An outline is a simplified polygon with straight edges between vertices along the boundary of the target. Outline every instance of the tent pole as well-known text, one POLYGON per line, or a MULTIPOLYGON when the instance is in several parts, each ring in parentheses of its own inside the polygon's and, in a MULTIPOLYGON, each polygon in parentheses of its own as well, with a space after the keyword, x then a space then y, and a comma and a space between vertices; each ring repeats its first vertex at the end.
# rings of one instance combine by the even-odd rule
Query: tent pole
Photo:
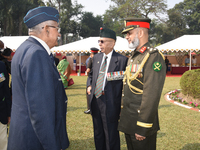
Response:
POLYGON ((190 52, 190 65, 189 70, 191 70, 191 49, 190 52))
POLYGON ((79 67, 80 77, 81 75, 81 53, 79 53, 79 67))

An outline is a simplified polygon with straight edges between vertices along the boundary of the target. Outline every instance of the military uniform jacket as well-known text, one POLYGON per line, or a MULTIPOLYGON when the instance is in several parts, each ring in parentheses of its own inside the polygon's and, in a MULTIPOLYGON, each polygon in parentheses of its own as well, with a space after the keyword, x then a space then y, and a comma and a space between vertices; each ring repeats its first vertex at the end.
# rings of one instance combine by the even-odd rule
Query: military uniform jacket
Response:
POLYGON ((30 37, 24 42, 23 42, 17 50, 12 60, 12 84, 13 96, 10 129, 8 143, 8 150, 55 150, 66 149, 69 145, 68 137, 66 130, 66 115, 67 99, 63 85, 60 76, 54 63, 47 52, 44 48, 36 39, 30 37))
POLYGON ((128 62, 128 66, 131 65, 133 69, 129 70, 133 75, 137 70, 138 66, 140 66, 144 58, 148 53, 150 54, 148 58, 141 71, 135 80, 131 81, 130 84, 140 90, 143 90, 143 93, 138 94, 139 92, 133 89, 131 89, 126 80, 124 83, 124 87, 122 97, 123 95, 123 109, 121 110, 121 114, 118 129, 126 134, 130 134, 134 135, 136 133, 145 137, 151 135, 156 132, 159 128, 158 113, 158 107, 162 90, 164 84, 166 73, 166 67, 164 59, 158 51, 149 47, 149 45, 147 42, 140 50, 134 51, 128 62))

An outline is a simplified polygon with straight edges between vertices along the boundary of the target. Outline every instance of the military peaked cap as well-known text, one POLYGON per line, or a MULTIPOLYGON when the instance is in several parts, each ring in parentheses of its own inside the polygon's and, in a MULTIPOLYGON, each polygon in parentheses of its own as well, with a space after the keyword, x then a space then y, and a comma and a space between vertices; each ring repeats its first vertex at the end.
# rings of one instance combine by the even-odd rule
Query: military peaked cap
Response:
POLYGON ((126 18, 124 22, 125 24, 125 28, 122 32, 122 34, 126 34, 127 32, 136 28, 140 28, 138 27, 150 29, 150 25, 151 19, 147 18, 127 18, 127 20, 126 18))

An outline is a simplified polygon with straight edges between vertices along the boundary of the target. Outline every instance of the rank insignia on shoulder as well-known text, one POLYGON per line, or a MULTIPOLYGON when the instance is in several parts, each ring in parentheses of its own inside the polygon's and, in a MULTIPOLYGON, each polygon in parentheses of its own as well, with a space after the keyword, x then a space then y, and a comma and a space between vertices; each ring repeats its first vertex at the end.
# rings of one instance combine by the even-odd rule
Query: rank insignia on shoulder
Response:
POLYGON ((161 71, 162 67, 162 64, 159 62, 154 62, 153 66, 152 66, 154 71, 158 72, 161 71))
POLYGON ((140 51, 141 53, 145 53, 143 52, 148 48, 145 46, 141 48, 140 51))

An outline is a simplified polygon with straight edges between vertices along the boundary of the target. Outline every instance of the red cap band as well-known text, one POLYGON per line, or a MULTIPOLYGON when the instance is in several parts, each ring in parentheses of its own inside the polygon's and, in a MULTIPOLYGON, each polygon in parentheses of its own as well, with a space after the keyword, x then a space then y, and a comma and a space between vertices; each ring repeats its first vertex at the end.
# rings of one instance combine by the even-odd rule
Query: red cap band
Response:
POLYGON ((146 22, 138 22, 132 21, 134 22, 128 22, 127 21, 126 26, 135 25, 139 25, 141 27, 150 29, 150 23, 146 22))
POLYGON ((98 51, 92 50, 91 51, 91 52, 96 53, 98 53, 98 51))

